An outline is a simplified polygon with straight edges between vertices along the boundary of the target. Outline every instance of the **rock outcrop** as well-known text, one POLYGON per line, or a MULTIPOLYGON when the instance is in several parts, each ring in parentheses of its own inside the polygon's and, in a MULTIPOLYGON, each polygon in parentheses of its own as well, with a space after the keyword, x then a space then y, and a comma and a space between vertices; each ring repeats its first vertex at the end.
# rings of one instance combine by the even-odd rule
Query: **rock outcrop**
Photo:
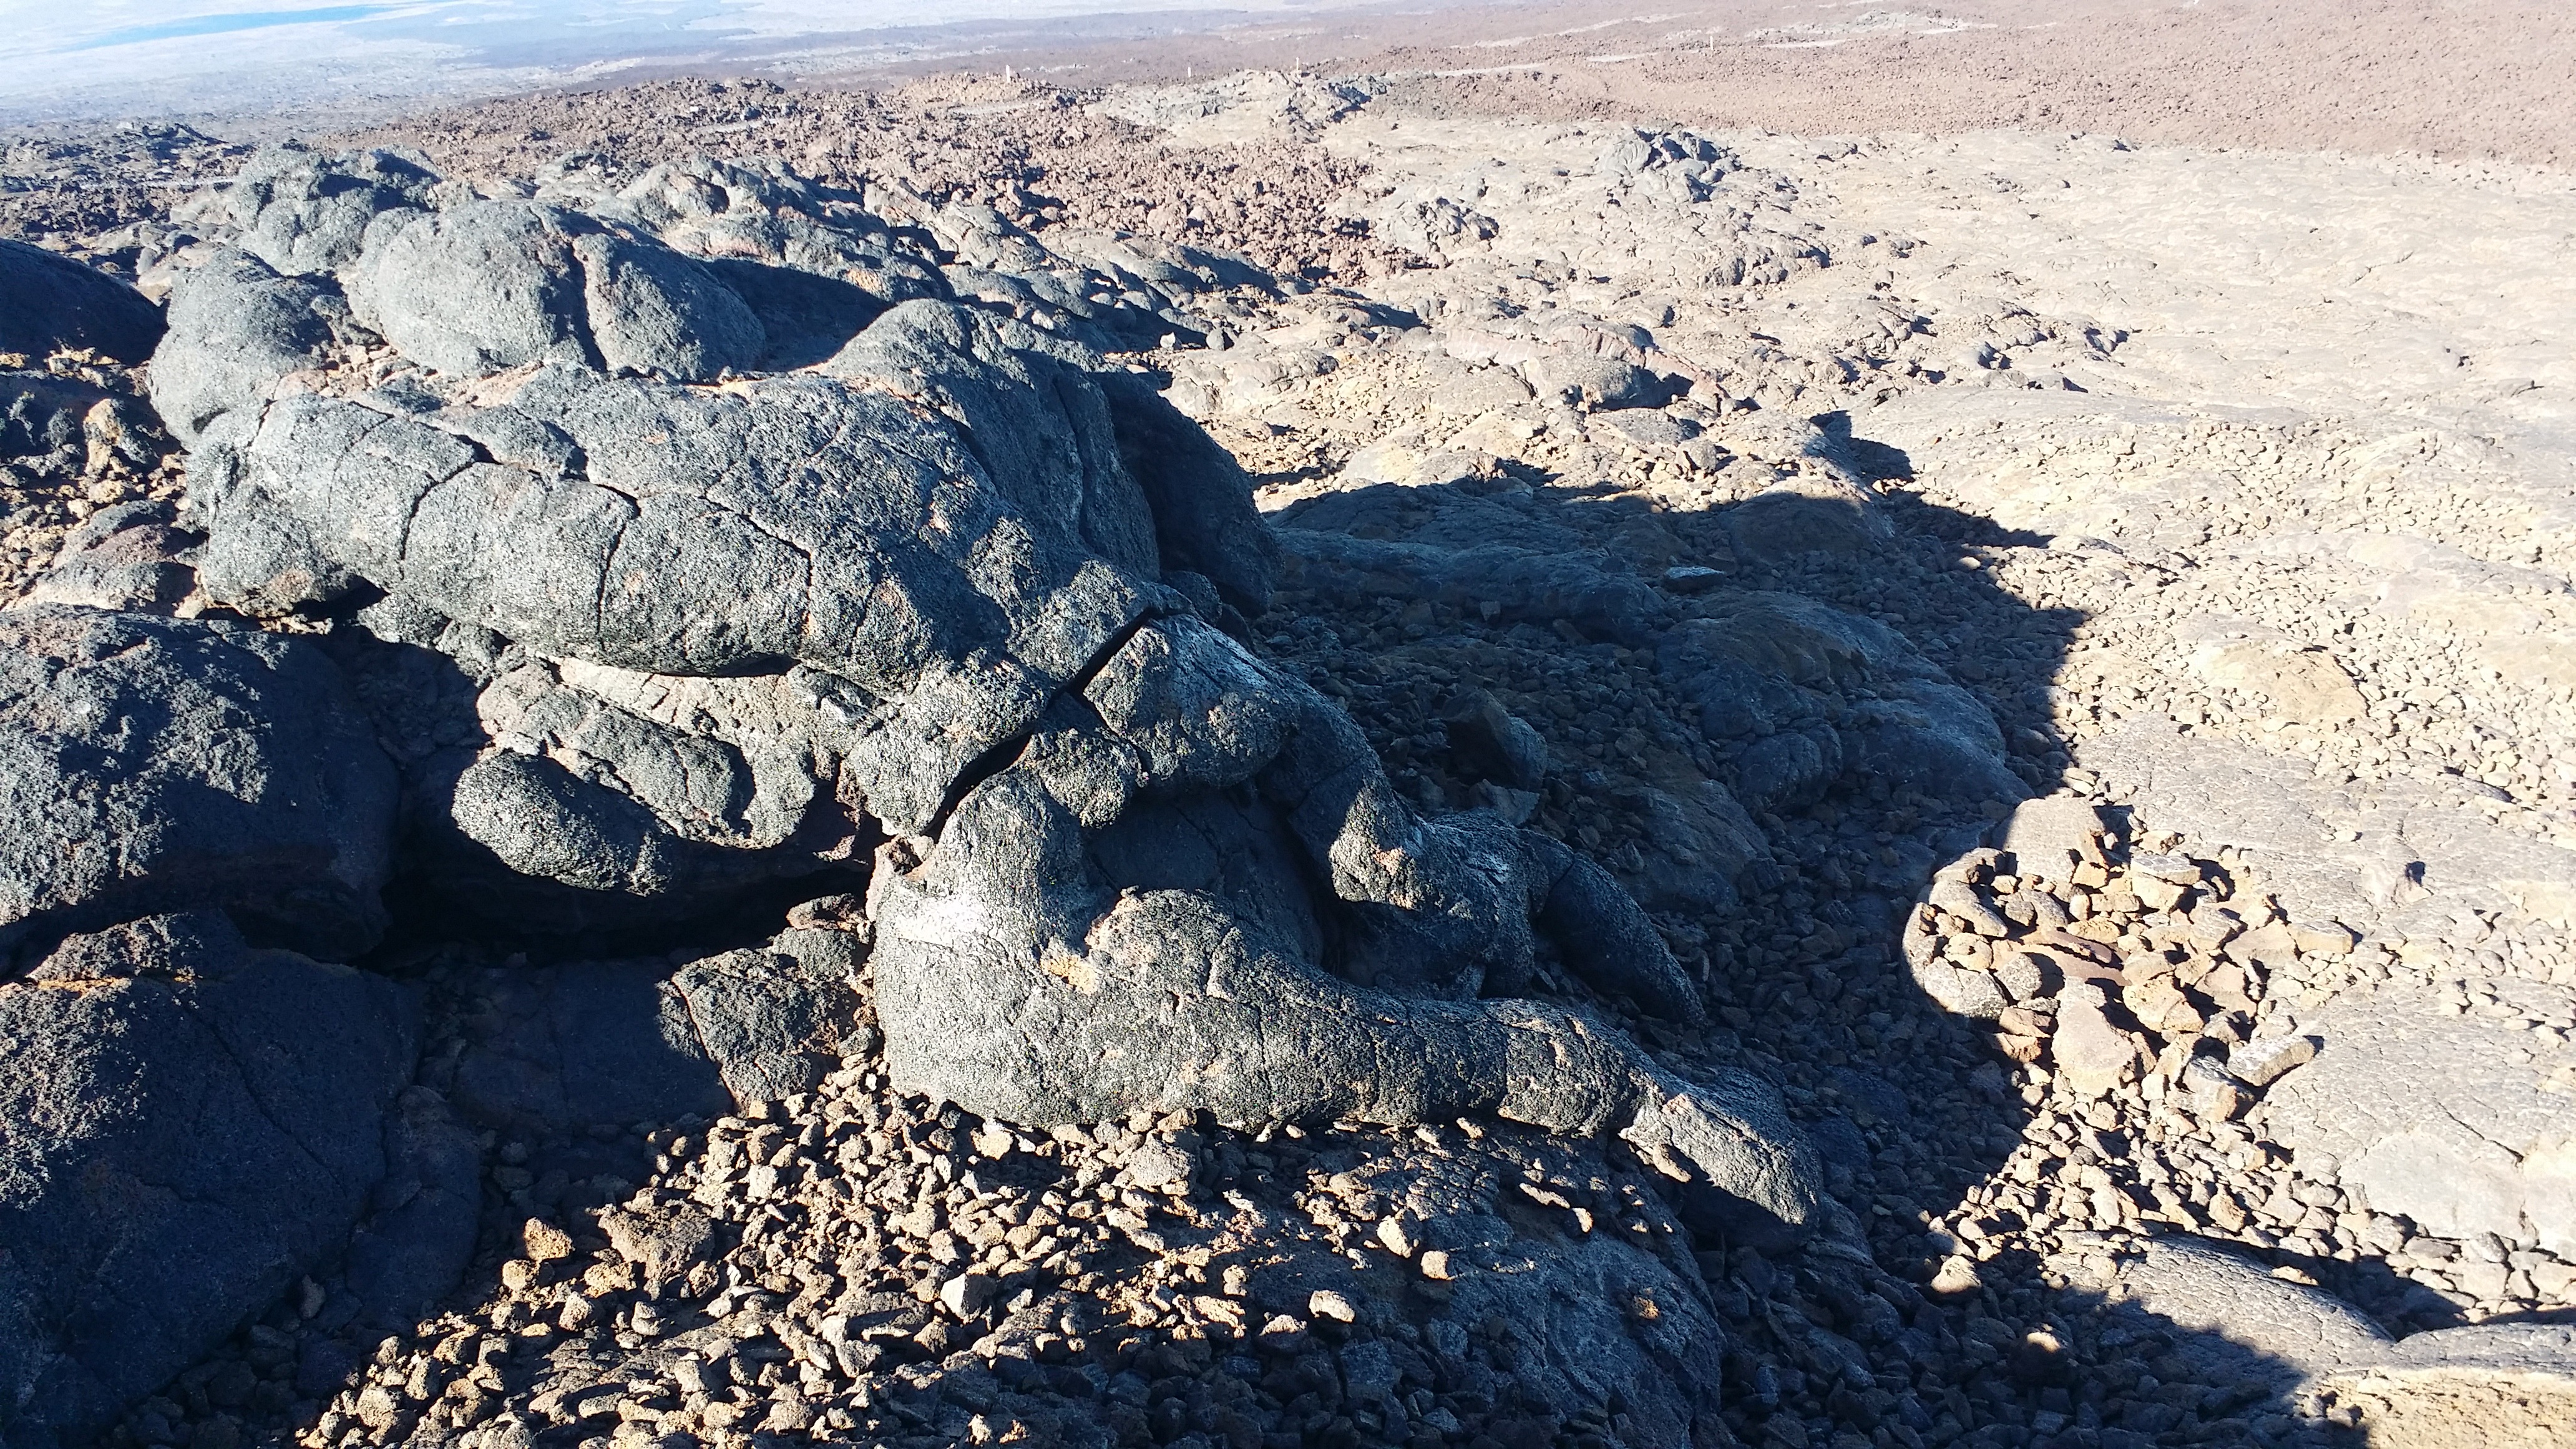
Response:
POLYGON ((2501 1011, 2454 1015, 2431 993, 2391 991, 2347 998, 2299 1022, 2301 1037, 2312 1041, 2313 1059, 2267 1096, 2270 1130, 2312 1175, 2333 1175, 2361 1192, 2380 1211, 2404 1214, 2434 1234, 2463 1240, 2490 1233, 2508 1241, 2533 1241, 2554 1254, 2576 1252, 2576 1116, 2568 1109, 2567 1090, 2576 1083, 2576 1051, 2523 1029, 2520 1012, 2563 1018, 2576 1008, 2576 994, 2524 982, 2508 988, 2516 1015, 2499 1022, 2501 1011))
POLYGON ((390 1107, 411 1074, 418 1030, 416 1005, 390 981, 284 952, 250 949, 220 914, 151 915, 67 940, 0 992, 0 1189, 0 1434, 12 1449, 83 1443, 308 1273, 337 1258, 387 1167, 390 1107))
MULTIPOLYGON (((212 1031, 289 1148, 219 1125, 171 1170, 244 1173, 291 1149, 295 1210, 262 1209, 226 1181, 186 1190, 214 1255, 129 1361, 97 1357, 120 1334, 71 1288, 176 1251, 177 1209, 110 1213, 115 1240, 55 1230, 12 1301, 32 1336, 9 1438, 79 1437, 307 1273, 302 1381, 329 1382, 369 1333, 406 1323, 462 1271, 480 1204, 474 1123, 541 1135, 710 1117, 829 1089, 880 1049, 888 1085, 1023 1131, 1120 1120, 1206 1121, 1252 1131, 1337 1120, 1403 1127, 1485 1116, 1630 1153, 1700 1230, 1781 1250, 1852 1233, 1772 1085, 1749 1069, 1659 1062, 1608 1022, 1607 1007, 1696 1030, 1710 1005, 1639 904, 1598 864, 1493 812, 1425 816, 1339 706, 1242 643, 1283 568, 1240 466, 1148 384, 1072 340, 1193 329, 1176 304, 1215 275, 1101 240, 1055 253, 997 217, 954 206, 923 218, 952 261, 787 175, 681 162, 610 193, 565 174, 530 200, 474 197, 406 154, 263 152, 225 202, 232 226, 176 283, 153 398, 190 450, 186 503, 100 514, 31 599, 2 617, 12 779, 31 804, 5 927, 31 969, 0 989, 46 1071, 8 1111, 31 1148, 26 1211, 59 1214, 127 1159, 98 1132, 44 1127, 117 1053, 148 1084, 207 1053, 182 1037, 212 1031), (552 952, 447 983, 478 1001, 416 1079, 417 1003, 381 978, 241 943, 361 960, 385 934, 387 898, 552 952), (579 960, 577 945, 838 892, 765 947, 654 960, 579 960), (1152 283, 1144 303, 1087 301, 1094 266, 1152 283), (74 968, 121 941, 157 943, 143 963, 74 968), (299 1030, 300 1079, 273 1077, 299 1030), (106 1033, 111 1007, 149 1026, 106 1033)), ((1608 1395, 1673 1435, 1707 1412, 1724 1339, 1668 1216, 1652 1253, 1598 1237, 1532 1239, 1499 1218, 1502 1161, 1387 1226, 1480 1323, 1606 1294, 1632 1307, 1566 1320, 1529 1347, 1561 1412, 1608 1395)), ((1743 815, 1713 782, 1686 808, 1688 852, 1758 853, 1743 815)), ((148 1085, 113 1110, 138 1145, 219 1120, 148 1085)), ((1547 752, 1503 714, 1489 752, 1502 789, 1541 784, 1547 752)), ((1345 1352, 1353 1402, 1400 1415, 1404 1366, 1345 1352)), ((1477 557, 1440 565, 1473 587, 1554 562, 1477 557)), ((1682 873, 1658 898, 1723 899, 1682 873)), ((1678 627, 1650 594, 1633 628, 1678 627)))
MULTIPOLYGON (((361 591, 382 597, 357 617, 380 634, 462 653, 488 744, 463 768, 413 780, 428 830, 487 854, 499 877, 553 882, 592 920, 637 897, 695 910, 762 875, 841 862, 882 838, 869 898, 878 1009, 896 1082, 1010 1122, 1090 1121, 1134 1110, 1204 1110, 1242 1124, 1346 1116, 1404 1122, 1484 1110, 1566 1132, 1625 1131, 1674 1176, 1704 1180, 1795 1232, 1814 1226, 1813 1170, 1764 1089, 1747 1079, 1681 1083, 1576 1013, 1476 998, 1524 983, 1543 932, 1606 988, 1680 1021, 1702 1007, 1635 905, 1590 867, 1501 823, 1423 820, 1388 788, 1365 742, 1340 714, 1199 618, 1188 588, 1258 607, 1268 590, 1268 554, 1243 540, 1241 474, 1169 445, 1187 426, 1131 383, 1093 384, 1089 357, 1018 323, 931 299, 895 304, 813 370, 694 389, 685 383, 756 358, 760 329, 716 274, 612 225, 546 206, 475 202, 384 212, 343 267, 353 314, 420 369, 405 391, 315 389, 236 406, 201 432, 191 496, 213 559, 271 558, 215 580, 215 599, 253 610, 341 608, 361 591), (611 696, 765 693, 766 730, 639 714, 611 696), (1165 822, 1183 818, 1196 842, 1177 853, 1165 822)), ((221 348, 227 314, 267 335, 266 313, 191 308, 180 356, 221 348)), ((490 901, 543 901, 501 886, 490 901)))
POLYGON ((0 239, 0 295, 9 298, 5 312, 0 312, 0 352, 20 354, 38 363, 58 349, 84 349, 121 363, 140 363, 150 356, 163 331, 159 308, 127 284, 77 261, 19 241, 0 239))
POLYGON ((374 946, 386 925, 379 894, 392 869, 394 776, 335 667, 311 644, 245 629, 48 604, 0 614, 0 744, 17 824, 0 850, 0 941, 11 951, 45 950, 64 935, 164 912, 209 907, 230 911, 254 939, 340 960, 374 946))

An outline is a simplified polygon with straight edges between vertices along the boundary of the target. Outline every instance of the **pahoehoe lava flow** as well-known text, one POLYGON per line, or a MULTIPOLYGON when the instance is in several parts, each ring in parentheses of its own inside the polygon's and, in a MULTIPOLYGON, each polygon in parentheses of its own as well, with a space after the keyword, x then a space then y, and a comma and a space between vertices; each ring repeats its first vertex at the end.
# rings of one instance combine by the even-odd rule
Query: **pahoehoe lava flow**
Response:
POLYGON ((2049 1446, 2547 1443, 2576 1415, 2576 524, 2554 324, 2576 324, 2563 177, 2415 161, 2251 155, 2024 132, 1846 141, 1480 112, 1452 77, 1257 72, 1095 92, 975 77, 862 93, 695 81, 495 102, 343 137, 249 147, 155 126, 55 143, 1 210, 0 338, 0 1061, 0 1447, 782 1449, 789 1445, 2049 1446))

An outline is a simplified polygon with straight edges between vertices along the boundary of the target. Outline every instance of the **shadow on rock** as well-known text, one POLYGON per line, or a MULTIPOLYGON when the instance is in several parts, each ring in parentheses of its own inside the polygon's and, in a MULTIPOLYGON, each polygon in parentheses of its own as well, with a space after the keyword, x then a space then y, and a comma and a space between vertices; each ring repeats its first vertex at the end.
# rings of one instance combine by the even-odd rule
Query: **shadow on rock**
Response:
MULTIPOLYGON (((238 1401, 337 1443, 584 1443, 612 1419, 725 1444, 751 1432, 979 1442, 1012 1423, 1053 1442, 1809 1442, 1851 1431, 1902 1442, 2083 1443, 2229 1421, 2243 1403, 2197 1398, 2151 1430, 2122 1429, 2058 1367, 2068 1268, 1971 1257, 1929 1229, 2016 1152, 2026 1115, 1984 1041, 1914 992, 1906 931, 1916 893, 2057 781, 2046 694, 2072 620, 2010 599, 1973 563, 1978 524, 1877 492, 1906 460, 1821 423, 1810 448, 1825 473, 1699 512, 1490 472, 1323 496, 1284 514, 1274 559, 1241 472, 1161 398, 1068 338, 1192 337, 1190 268, 1118 248, 1077 266, 986 208, 855 201, 701 157, 612 190, 559 170, 526 198, 464 198, 407 157, 279 151, 255 161, 231 199, 237 244, 180 284, 155 381, 189 444, 199 601, 276 627, 123 621, 126 633, 335 671, 383 753, 357 907, 394 879, 398 941, 324 977, 428 1001, 429 1043, 351 1128, 365 1150, 307 1248, 229 1282, 223 1312, 277 1305, 126 1420, 132 1443, 219 1445, 238 1401), (463 1270, 472 1310, 417 1313, 463 1270)), ((1721 453, 1624 363, 1537 379, 1633 445, 1721 453)), ((0 987, 12 1010, 90 1000, 69 971, 0 987)), ((40 673, 85 626, 43 612, 20 651, 40 673)), ((87 1320, 60 1293, 18 1311, 60 1337, 87 1320)), ((255 915, 262 871, 212 903, 255 915)))
MULTIPOLYGON (((1898 492, 1776 493, 1694 512, 1521 476, 1508 466, 1477 476, 1369 485, 1302 500, 1274 515, 1289 559, 1281 605, 1254 626, 1353 710, 1401 785, 1430 807, 1494 809, 1592 851, 1645 904, 1716 1010, 1704 1036, 1630 1013, 1622 1022, 1666 1051, 1747 1056, 1782 1085, 1840 1200, 1868 1227, 1877 1262, 1914 1285, 1901 1291, 1733 1253, 1723 1235, 1702 1234, 1699 1261, 1741 1343, 1730 1357, 1726 1419, 1741 1437, 1799 1444, 1841 1431, 1896 1431, 1898 1441, 2138 1446, 2178 1432, 2291 1443, 2349 1422, 2315 1365, 2273 1346, 2242 1347, 2223 1312, 2121 1291, 2118 1313, 2075 1262, 1982 1251, 1939 1224, 1992 1209, 1980 1194, 2020 1153, 2037 1098, 1998 1046, 1991 1018, 2026 998, 1986 973, 1986 1011, 1927 996, 1908 947, 1917 898, 1962 860, 1983 861, 2015 931, 2046 927, 2043 875, 2064 879, 2121 851, 2116 822, 2055 791, 2070 759, 2053 732, 2049 692, 2080 614, 2030 605, 1996 585, 1977 549, 2035 542, 1898 492), (2020 845, 2028 884, 2009 877, 2014 858, 1988 845, 2020 845)), ((1910 478, 1910 460, 1826 416, 1816 450, 1863 484, 1910 478)), ((2362 1267, 2330 1262, 2322 1279, 2375 1307, 2391 1296, 2362 1267)), ((2086 1128, 2067 1172, 2146 1147, 2086 1128)), ((2312 1288, 2302 1290, 2373 1340, 2386 1333, 2312 1288)), ((2259 1264, 2235 1274, 2286 1288, 2259 1264)))

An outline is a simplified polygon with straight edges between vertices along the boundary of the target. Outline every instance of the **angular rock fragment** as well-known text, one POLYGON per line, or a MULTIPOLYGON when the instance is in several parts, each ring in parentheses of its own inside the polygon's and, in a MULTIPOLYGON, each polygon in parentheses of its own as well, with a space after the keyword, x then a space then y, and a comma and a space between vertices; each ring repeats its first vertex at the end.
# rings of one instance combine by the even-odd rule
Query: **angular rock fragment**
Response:
POLYGON ((2231 1074, 2257 1089, 2266 1088, 2290 1072, 2314 1059, 2318 1048, 2316 1039, 2308 1036, 2291 1037, 2246 1042, 2230 1051, 2228 1065, 2231 1074))
POLYGON ((2076 983, 2059 994, 2057 1028, 2050 1041, 2054 1063, 2075 1091, 2089 1098, 2102 1096, 2138 1078, 2143 1054, 2139 1040, 2110 1017, 2111 1001, 2104 989, 2091 983, 2076 983))
MULTIPOLYGON (((1926 953, 1913 967, 1913 980, 1927 995, 1947 1012, 1981 1020, 1997 1020, 2014 1001, 1995 974, 1968 968, 1926 953)), ((1913 941, 1927 938, 1909 936, 1909 948, 1913 941)))
POLYGON ((1463 775, 1488 779, 1522 790, 1534 790, 1544 783, 1550 765, 1546 741, 1530 724, 1509 713, 1489 691, 1478 690, 1459 699, 1448 712, 1445 720, 1450 749, 1463 775))
POLYGON ((789 930, 764 947, 736 951, 690 963, 673 976, 700 1041, 737 1103, 773 1101, 810 1090, 837 1062, 856 1033, 858 948, 855 936, 838 930, 789 930))
POLYGON ((714 1224, 705 1214, 683 1205, 666 1205, 652 1211, 613 1206, 600 1214, 600 1226, 615 1250, 629 1262, 642 1267, 648 1288, 687 1271, 704 1257, 714 1237, 714 1224))
POLYGON ((2196 1115, 2213 1120, 2233 1120, 2253 1102, 2253 1093, 2213 1057, 2195 1054, 2185 1068, 2180 1082, 2189 1094, 2196 1115))

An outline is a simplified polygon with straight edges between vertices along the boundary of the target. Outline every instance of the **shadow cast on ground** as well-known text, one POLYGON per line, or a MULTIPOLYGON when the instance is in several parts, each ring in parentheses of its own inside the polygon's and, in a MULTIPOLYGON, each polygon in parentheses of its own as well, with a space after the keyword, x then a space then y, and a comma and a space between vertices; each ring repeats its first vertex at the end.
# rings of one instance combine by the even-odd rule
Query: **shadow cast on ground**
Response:
MULTIPOLYGON (((1658 632, 1768 593, 1821 603, 1891 628, 1990 712, 2009 768, 2032 796, 2058 790, 2071 760, 2055 729, 2051 693, 2083 614, 2029 604, 1999 586, 1979 551, 2048 543, 1884 486, 1867 508, 1885 527, 1854 526, 1846 504, 1817 505, 1816 549, 1783 548, 1771 522, 1751 539, 1731 506, 1676 510, 1608 487, 1584 488, 1508 463, 1499 475, 1454 482, 1369 485, 1292 504, 1273 518, 1286 529, 1319 528, 1397 549, 1580 556, 1631 591, 1615 600, 1560 587, 1555 620, 1519 610, 1506 590, 1479 601, 1431 566, 1386 555, 1367 568, 1316 569, 1254 627, 1266 647, 1342 698, 1405 785, 1429 808, 1529 807, 1531 824, 1594 852, 1639 894, 1718 1010, 1704 1035, 1594 1002, 1671 1059, 1750 1060, 1778 1081, 1825 1158, 1833 1192, 1866 1224, 1876 1261, 1918 1292, 1864 1294, 1810 1267, 1757 1264, 1714 1235, 1698 1245, 1722 1314, 1747 1342, 1728 1366, 1731 1426, 1759 1442, 1803 1445, 1837 1433, 1895 1442, 2094 1446, 2192 1442, 2337 1442, 2342 1427, 2297 1416, 2300 1367, 2077 1286, 2034 1254, 2007 1250, 1958 1273, 1964 1243, 1930 1226, 2006 1165, 2036 1115, 1990 1035, 1926 999, 1905 970, 1899 932, 1931 872, 1982 841, 2007 802, 1937 782, 1937 756, 1894 771, 1857 749, 1831 777, 1782 794, 1745 774, 1761 740, 1731 740, 1659 662, 1658 632), (1744 803, 1761 842, 1726 891, 1691 900, 1665 887, 1671 820, 1655 802, 1713 779, 1744 803), (1459 763, 1453 724, 1484 691, 1539 728, 1556 770, 1521 798, 1459 763), (1872 1372, 1839 1384, 1798 1336, 1811 1323, 1865 1345, 1872 1372)), ((1852 436, 1847 415, 1817 419, 1838 462, 1869 484, 1903 484, 1914 471, 1901 449, 1852 436)), ((2315 1280, 2367 1304, 2390 1296, 2364 1264, 2315 1263, 2315 1280)), ((2077 1160, 2116 1162, 2139 1145, 2118 1125, 2081 1131, 2077 1160)), ((1864 666, 1828 693, 1828 709, 1866 710, 1887 683, 1864 666)))

